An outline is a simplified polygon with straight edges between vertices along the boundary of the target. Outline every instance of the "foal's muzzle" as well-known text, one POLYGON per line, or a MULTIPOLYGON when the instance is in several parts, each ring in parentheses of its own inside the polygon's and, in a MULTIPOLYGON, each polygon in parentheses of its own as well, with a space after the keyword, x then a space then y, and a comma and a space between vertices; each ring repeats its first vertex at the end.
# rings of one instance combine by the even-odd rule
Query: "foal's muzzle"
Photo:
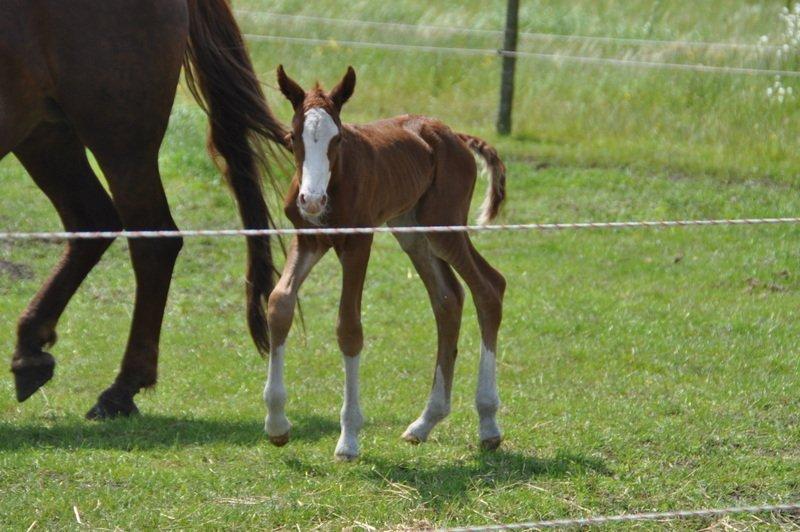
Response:
POLYGON ((315 194, 309 194, 301 193, 298 198, 298 205, 301 211, 305 214, 312 217, 320 215, 325 209, 328 202, 328 198, 327 194, 323 194, 319 195, 315 194))

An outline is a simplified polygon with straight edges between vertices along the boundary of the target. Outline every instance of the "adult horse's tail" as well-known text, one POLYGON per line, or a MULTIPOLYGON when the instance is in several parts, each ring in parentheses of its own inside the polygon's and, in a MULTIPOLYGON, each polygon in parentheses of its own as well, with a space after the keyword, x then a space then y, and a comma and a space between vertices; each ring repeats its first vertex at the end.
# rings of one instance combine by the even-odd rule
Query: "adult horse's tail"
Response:
POLYGON ((480 138, 464 134, 458 134, 459 138, 478 156, 485 162, 491 181, 481 208, 479 219, 479 224, 485 224, 496 218, 506 197, 506 167, 500 158, 496 149, 480 138))
MULTIPOLYGON (((269 173, 268 161, 276 155, 270 142, 282 145, 287 131, 270 111, 244 44, 242 35, 227 0, 188 0, 190 23, 190 34, 184 67, 188 85, 197 100, 210 117, 211 128, 209 150, 222 169, 237 201, 244 227, 248 229, 265 229, 270 227, 271 219, 265 200, 258 168, 261 163, 269 173)), ((266 320, 265 301, 274 286, 272 257, 269 237, 248 237, 247 308, 247 320, 251 335, 259 351, 264 355, 269 352, 269 333, 266 320)))

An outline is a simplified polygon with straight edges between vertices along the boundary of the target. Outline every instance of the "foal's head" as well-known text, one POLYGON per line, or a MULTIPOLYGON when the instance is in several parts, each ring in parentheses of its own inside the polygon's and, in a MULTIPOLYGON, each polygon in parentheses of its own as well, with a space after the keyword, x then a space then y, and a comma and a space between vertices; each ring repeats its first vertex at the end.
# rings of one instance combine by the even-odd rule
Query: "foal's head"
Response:
POLYGON ((330 92, 325 92, 319 84, 307 92, 286 74, 282 65, 278 69, 278 81, 281 91, 293 106, 295 112, 292 124, 292 132, 287 138, 287 144, 294 153, 299 175, 300 187, 297 204, 301 214, 305 219, 313 223, 319 223, 324 215, 328 205, 328 192, 332 171, 339 160, 342 123, 340 117, 341 109, 353 94, 356 82, 355 71, 350 67, 341 82, 330 92))

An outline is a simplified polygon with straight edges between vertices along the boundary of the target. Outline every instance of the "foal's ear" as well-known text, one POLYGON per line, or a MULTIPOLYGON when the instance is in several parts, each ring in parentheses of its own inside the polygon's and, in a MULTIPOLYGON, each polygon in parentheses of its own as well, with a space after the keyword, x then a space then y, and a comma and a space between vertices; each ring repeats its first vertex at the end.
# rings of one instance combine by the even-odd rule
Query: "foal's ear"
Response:
POLYGON ((291 103, 294 109, 300 108, 305 98, 305 92, 300 85, 290 78, 286 73, 282 65, 279 65, 277 73, 277 77, 279 86, 282 93, 291 103))
POLYGON ((336 107, 340 110, 352 96, 354 92, 356 84, 356 73, 352 66, 349 66, 347 72, 342 80, 330 93, 330 97, 336 107))

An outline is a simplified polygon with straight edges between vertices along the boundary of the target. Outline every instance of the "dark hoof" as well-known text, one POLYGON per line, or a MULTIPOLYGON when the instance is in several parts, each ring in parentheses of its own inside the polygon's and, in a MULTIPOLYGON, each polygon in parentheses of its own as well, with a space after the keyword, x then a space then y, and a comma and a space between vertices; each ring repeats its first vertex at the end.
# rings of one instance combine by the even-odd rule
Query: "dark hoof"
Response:
POLYGON ((43 352, 34 356, 16 359, 12 363, 12 371, 14 375, 17 401, 24 402, 29 398, 44 385, 52 379, 56 363, 54 357, 48 353, 43 352))
POLYGON ((99 396, 97 404, 90 409, 86 415, 86 419, 91 420, 100 420, 113 419, 119 417, 128 417, 138 415, 139 411, 133 400, 133 395, 112 389, 108 389, 99 396))
POLYGON ((277 447, 282 447, 288 444, 290 440, 290 432, 287 432, 286 434, 278 436, 268 436, 269 440, 271 444, 277 447))
POLYGON ((490 452, 495 451, 499 448, 502 442, 502 437, 494 437, 486 439, 481 442, 481 449, 486 452, 490 452))

